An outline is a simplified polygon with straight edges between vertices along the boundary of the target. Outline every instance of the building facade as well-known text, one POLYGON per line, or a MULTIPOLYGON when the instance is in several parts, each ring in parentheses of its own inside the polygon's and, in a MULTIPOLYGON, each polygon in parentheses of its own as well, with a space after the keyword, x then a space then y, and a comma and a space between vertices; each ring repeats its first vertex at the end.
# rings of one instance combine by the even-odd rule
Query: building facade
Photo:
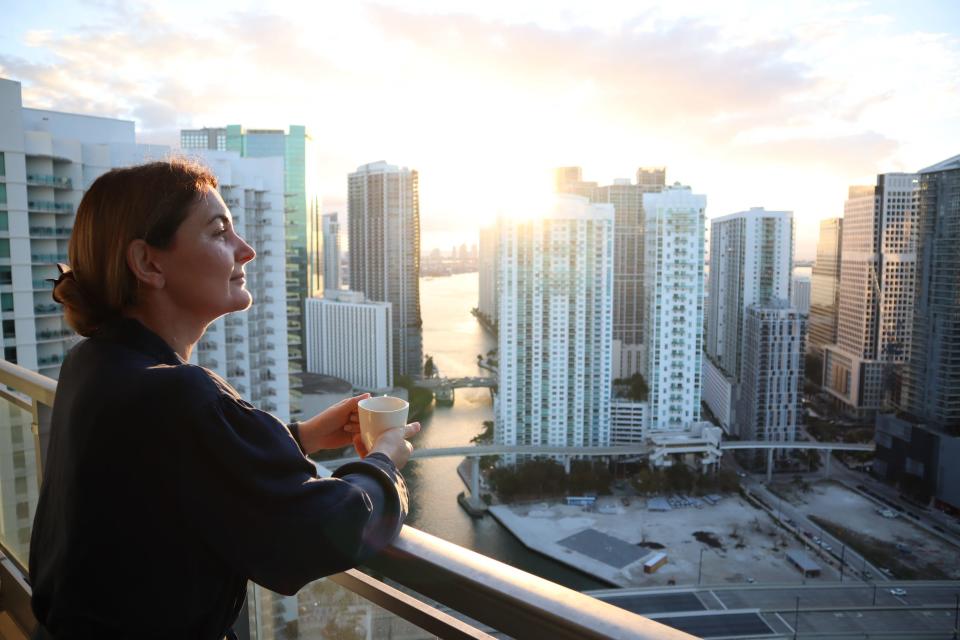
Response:
POLYGON ((479 292, 477 309, 485 321, 495 326, 498 318, 497 291, 497 227, 493 226, 481 228, 479 236, 478 277, 479 292))
POLYGON ((811 303, 811 278, 804 276, 793 276, 791 286, 791 304, 803 315, 809 315, 811 303))
POLYGON ((918 178, 917 174, 891 173, 879 175, 876 187, 851 187, 844 214, 836 344, 826 346, 824 353, 823 386, 839 406, 853 416, 870 417, 889 399, 894 371, 906 362, 910 349, 916 276, 916 257, 918 178))
POLYGON ((392 322, 391 305, 387 302, 375 302, 367 300, 358 292, 328 290, 323 298, 311 298, 307 300, 307 334, 306 363, 308 372, 336 377, 351 383, 355 388, 371 391, 389 390, 393 385, 392 322))
POLYGON ((337 213, 329 213, 322 216, 323 280, 325 290, 338 290, 342 288, 341 275, 340 227, 337 213))
POLYGON ((918 269, 909 363, 905 370, 900 405, 912 415, 934 428, 960 436, 960 300, 956 291, 960 285, 960 172, 960 155, 920 171, 918 219, 918 269))
POLYGON ((701 381, 701 366, 703 342, 703 301, 705 218, 706 196, 692 193, 691 188, 677 184, 657 193, 644 194, 643 201, 645 214, 644 253, 645 295, 643 321, 645 332, 644 374, 649 390, 649 409, 648 423, 652 431, 683 431, 700 419, 701 381))
POLYGON ((495 402, 495 443, 507 445, 600 446, 610 443, 610 430, 614 207, 592 204, 585 198, 572 195, 557 195, 549 210, 531 220, 504 216, 498 221, 499 333, 499 387, 495 402))
MULTIPOLYGON (((319 238, 310 232, 314 227, 308 219, 308 204, 313 198, 308 183, 311 139, 302 125, 290 125, 287 131, 275 129, 247 129, 238 124, 225 127, 181 130, 181 144, 184 151, 223 150, 234 152, 245 158, 280 157, 283 163, 283 203, 277 208, 283 212, 284 227, 281 235, 286 243, 285 254, 286 267, 284 279, 287 313, 288 371, 293 375, 303 371, 304 316, 303 301, 311 292, 311 283, 318 281, 319 276, 311 272, 317 262, 307 258, 320 252, 319 238)), ((293 416, 299 416, 299 377, 292 375, 289 380, 293 401, 291 407, 293 416)))
POLYGON ((711 246, 705 346, 703 400, 720 423, 730 433, 739 434, 741 423, 736 413, 740 406, 742 363, 748 347, 746 340, 747 310, 751 305, 764 305, 790 301, 794 237, 793 214, 788 211, 769 211, 758 207, 711 220, 711 246))
POLYGON ((774 442, 793 442, 796 438, 796 431, 802 415, 802 385, 804 365, 806 321, 802 314, 786 302, 750 305, 745 314, 745 338, 737 413, 738 432, 741 439, 774 442))
POLYGON ((842 218, 831 218, 820 221, 820 227, 816 260, 812 269, 807 348, 808 353, 816 358, 822 368, 823 352, 826 346, 836 342, 839 289, 840 263, 842 255, 842 218))
POLYGON ((421 376, 423 363, 422 330, 419 290, 420 260, 420 225, 418 172, 377 161, 360 167, 348 177, 350 287, 362 293, 370 300, 388 302, 392 305, 394 363, 394 375, 421 376))
POLYGON ((282 294, 285 285, 284 194, 284 166, 281 158, 242 158, 236 152, 196 150, 190 154, 217 175, 221 196, 231 212, 235 229, 257 252, 256 259, 245 265, 247 285, 254 302, 247 311, 234 313, 220 318, 210 325, 192 354, 192 361, 217 373, 254 405, 288 422, 292 416, 287 334, 287 301, 282 294))

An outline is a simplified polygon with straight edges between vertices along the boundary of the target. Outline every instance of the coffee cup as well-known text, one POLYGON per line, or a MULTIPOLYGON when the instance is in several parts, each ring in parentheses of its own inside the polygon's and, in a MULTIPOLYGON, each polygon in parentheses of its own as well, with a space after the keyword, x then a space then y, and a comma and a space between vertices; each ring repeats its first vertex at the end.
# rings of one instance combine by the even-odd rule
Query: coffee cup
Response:
POLYGON ((389 396, 380 396, 363 399, 358 404, 361 439, 368 450, 372 449, 373 445, 382 433, 388 430, 396 428, 403 428, 406 424, 409 407, 408 402, 400 398, 389 396))

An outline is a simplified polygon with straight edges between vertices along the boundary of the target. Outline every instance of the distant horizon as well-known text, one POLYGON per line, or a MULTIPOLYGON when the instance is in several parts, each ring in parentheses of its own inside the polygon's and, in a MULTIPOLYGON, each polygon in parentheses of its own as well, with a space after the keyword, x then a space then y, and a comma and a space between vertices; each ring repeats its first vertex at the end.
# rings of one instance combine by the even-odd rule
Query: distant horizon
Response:
POLYGON ((313 186, 326 211, 346 212, 346 175, 369 161, 383 160, 420 171, 423 245, 430 248, 475 241, 480 226, 549 190, 554 167, 580 165, 587 180, 609 185, 645 166, 666 166, 668 183, 678 181, 707 196, 707 216, 712 218, 757 206, 794 212, 797 223, 796 258, 814 258, 820 219, 841 216, 848 186, 874 183, 878 173, 921 170, 960 152, 960 3, 934 0, 905 5, 887 0, 783 4, 746 0, 721 5, 700 1, 676 5, 648 0, 613 0, 602 7, 566 0, 546 4, 419 0, 320 6, 283 2, 267 11, 249 2, 91 3, 79 0, 11 5, 0 28, 0 76, 22 82, 25 107, 134 120, 139 141, 178 147, 180 130, 238 123, 253 129, 305 125, 313 141, 313 186))

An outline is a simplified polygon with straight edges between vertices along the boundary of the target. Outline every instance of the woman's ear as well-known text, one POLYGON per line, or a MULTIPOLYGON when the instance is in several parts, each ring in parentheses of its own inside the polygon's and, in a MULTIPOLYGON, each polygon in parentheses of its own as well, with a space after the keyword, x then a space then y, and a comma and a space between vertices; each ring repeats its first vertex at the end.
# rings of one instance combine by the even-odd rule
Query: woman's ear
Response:
POLYGON ((128 266, 141 284, 156 289, 162 289, 165 283, 165 279, 162 268, 156 259, 156 250, 145 241, 141 239, 134 239, 127 247, 126 257, 128 266))

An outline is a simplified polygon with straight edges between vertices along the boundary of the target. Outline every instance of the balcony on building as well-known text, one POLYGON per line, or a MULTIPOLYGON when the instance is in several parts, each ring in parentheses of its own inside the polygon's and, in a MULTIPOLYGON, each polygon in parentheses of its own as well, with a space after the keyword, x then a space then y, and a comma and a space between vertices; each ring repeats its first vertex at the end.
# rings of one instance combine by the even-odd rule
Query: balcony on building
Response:
MULTIPOLYGON (((564 640, 625 638, 679 640, 694 637, 626 610, 527 573, 405 525, 398 539, 364 566, 311 583, 334 597, 322 603, 329 615, 334 607, 366 612, 368 619, 375 615, 383 637, 480 639, 507 638, 544 638, 564 640)), ((0 529, 0 637, 21 640, 31 637, 36 625, 30 606, 31 589, 27 571, 30 531, 43 474, 43 451, 49 439, 50 419, 56 392, 56 381, 3 360, 0 364, 0 402, 6 405, 0 413, 0 427, 15 432, 25 455, 16 454, 22 463, 13 472, 28 498, 27 506, 3 504, 12 494, 0 493, 1 513, 15 512, 20 521, 0 529)), ((275 595, 251 585, 250 596, 234 627, 241 640, 257 637, 250 624, 250 611, 259 613, 261 601, 275 599, 275 595)), ((316 625, 316 635, 312 635, 311 612, 300 610, 300 638, 326 638, 321 622, 316 625)), ((262 405, 268 411, 277 407, 269 400, 262 405)), ((267 397, 277 393, 270 388, 262 390, 267 397)), ((48 357, 62 362, 62 354, 48 357)))

